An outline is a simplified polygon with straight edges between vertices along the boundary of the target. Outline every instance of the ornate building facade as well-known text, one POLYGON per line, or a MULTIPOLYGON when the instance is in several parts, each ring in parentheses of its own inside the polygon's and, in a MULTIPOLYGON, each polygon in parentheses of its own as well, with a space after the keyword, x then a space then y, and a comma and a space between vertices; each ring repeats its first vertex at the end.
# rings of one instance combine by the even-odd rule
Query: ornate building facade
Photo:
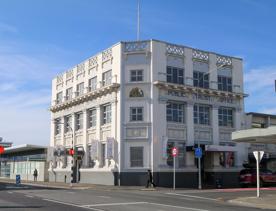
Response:
POLYGON ((247 154, 246 147, 242 144, 236 144, 231 141, 231 132, 243 128, 244 101, 242 60, 237 58, 156 40, 148 40, 133 42, 120 42, 54 78, 52 84, 51 125, 51 139, 52 155, 48 158, 51 162, 49 170, 50 180, 63 181, 70 177, 71 163, 71 156, 66 152, 73 146, 79 155, 75 162, 75 176, 77 181, 87 183, 118 185, 146 185, 146 170, 151 169, 154 175, 155 183, 160 186, 172 186, 172 178, 173 160, 171 154, 172 147, 177 147, 179 151, 176 161, 177 180, 175 184, 179 187, 197 187, 197 164, 194 154, 194 146, 199 144, 203 148, 202 167, 202 176, 203 184, 214 184, 217 178, 221 179, 225 186, 233 186, 238 184, 237 175, 247 154))

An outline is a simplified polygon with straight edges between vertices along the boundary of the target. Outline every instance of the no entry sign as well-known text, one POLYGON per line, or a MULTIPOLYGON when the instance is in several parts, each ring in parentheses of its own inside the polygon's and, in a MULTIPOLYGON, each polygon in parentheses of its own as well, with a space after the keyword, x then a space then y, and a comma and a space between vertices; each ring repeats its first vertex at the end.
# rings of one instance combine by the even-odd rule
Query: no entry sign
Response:
POLYGON ((178 148, 177 147, 173 147, 171 152, 173 157, 176 157, 178 154, 178 148))

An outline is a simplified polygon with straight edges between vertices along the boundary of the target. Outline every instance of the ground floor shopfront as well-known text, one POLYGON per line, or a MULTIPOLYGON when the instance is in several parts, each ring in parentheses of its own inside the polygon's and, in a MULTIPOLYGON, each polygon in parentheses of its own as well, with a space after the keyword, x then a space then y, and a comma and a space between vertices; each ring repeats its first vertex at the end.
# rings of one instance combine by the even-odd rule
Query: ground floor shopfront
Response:
POLYGON ((16 175, 20 175, 21 180, 32 181, 34 180, 34 170, 36 169, 38 173, 37 181, 48 181, 48 175, 47 171, 48 167, 48 164, 46 160, 47 156, 47 148, 42 146, 28 145, 24 145, 9 147, 5 149, 5 153, 1 155, 0 160, 0 177, 10 179, 16 180, 16 175))
MULTIPOLYGON (((143 160, 144 167, 138 168, 124 168, 120 169, 114 159, 110 157, 108 158, 99 156, 99 160, 95 159, 91 161, 91 154, 86 157, 85 150, 80 150, 83 154, 73 161, 76 164, 74 168, 74 182, 85 183, 111 185, 142 186, 146 185, 148 177, 147 174, 147 170, 151 169, 153 174, 153 179, 157 186, 166 187, 173 187, 173 160, 169 148, 168 151, 166 158, 162 158, 163 162, 158 165, 156 169, 151 168, 149 160, 150 154, 146 155, 147 151, 145 151, 143 155, 144 162, 143 160)), ((227 146, 201 145, 203 151, 203 155, 201 159, 201 178, 203 187, 217 187, 219 185, 226 188, 229 187, 239 187, 239 172, 242 167, 237 165, 237 147, 227 146)), ((185 146, 183 151, 180 150, 176 160, 176 187, 189 188, 198 188, 198 162, 194 155, 194 146, 185 146)), ((69 150, 62 147, 62 152, 56 153, 55 164, 50 166, 48 170, 49 174, 49 180, 55 182, 61 182, 70 183, 71 179, 71 161, 72 157, 65 152, 69 150)), ((137 159, 135 163, 140 163, 137 159)), ((101 152, 105 150, 97 150, 101 152)))

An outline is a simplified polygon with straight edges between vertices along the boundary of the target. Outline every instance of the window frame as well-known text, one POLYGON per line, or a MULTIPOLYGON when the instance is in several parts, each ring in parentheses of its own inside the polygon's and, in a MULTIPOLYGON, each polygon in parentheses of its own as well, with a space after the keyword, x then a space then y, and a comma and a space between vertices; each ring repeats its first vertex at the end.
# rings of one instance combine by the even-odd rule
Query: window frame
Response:
POLYGON ((223 91, 232 92, 233 89, 232 84, 232 77, 225 76, 219 75, 218 76, 218 90, 223 91))
POLYGON ((74 88, 70 87, 66 89, 66 100, 72 100, 73 96, 73 89, 74 88))
POLYGON ((109 70, 102 73, 102 84, 103 88, 105 86, 111 85, 112 83, 112 70, 109 70))
POLYGON ((91 128, 96 126, 97 124, 97 110, 96 108, 92 108, 88 110, 88 127, 91 128), (94 114, 92 113, 95 112, 94 114))
POLYGON ((233 128, 234 126, 234 112, 235 112, 233 108, 227 107, 219 107, 218 112, 218 123, 220 127, 226 127, 233 128), (230 126, 229 124, 230 122, 230 126))
POLYGON ((166 118, 167 122, 173 122, 180 123, 184 124, 185 122, 185 103, 179 102, 168 102, 166 106, 166 118))
POLYGON ((61 91, 57 93, 56 96, 56 104, 58 104, 62 103, 63 92, 61 91))
POLYGON ((144 70, 142 69, 137 69, 135 70, 130 70, 130 82, 143 82, 144 80, 144 70))
POLYGON ((185 75, 184 68, 175 67, 169 66, 167 66, 166 73, 166 77, 167 75, 166 79, 167 83, 181 84, 181 85, 185 84, 184 75, 185 75), (178 73, 182 72, 182 75, 178 73))
POLYGON ((145 159, 144 150, 144 146, 130 146, 129 149, 129 154, 130 168, 143 168, 144 166, 144 157, 145 159), (133 154, 133 149, 134 149, 138 150, 137 149, 141 150, 138 152, 141 153, 138 157, 138 159, 136 156, 136 159, 132 159, 134 158, 132 157, 137 155, 137 151, 136 154, 133 154))
POLYGON ((54 120, 55 124, 55 128, 54 132, 55 136, 58 135, 62 134, 61 133, 61 118, 57 118, 54 120))
POLYGON ((76 130, 75 128, 76 131, 84 129, 83 128, 83 112, 78 112, 78 114, 77 112, 75 116, 76 118, 75 122, 76 130))
POLYGON ((112 119, 112 108, 110 103, 108 104, 106 104, 102 106, 102 125, 108 124, 111 123, 112 119), (110 108, 108 111, 107 108, 110 108))
POLYGON ((93 91, 97 89, 97 76, 90 78, 88 82, 89 90, 89 91, 93 91))
POLYGON ((202 104, 195 104, 193 109, 194 119, 194 124, 201 125, 211 125, 211 107, 210 105, 202 104), (209 112, 206 112, 207 111, 209 112))
POLYGON ((144 119, 144 107, 130 107, 130 122, 134 122, 143 121, 144 119), (142 112, 138 112, 138 110, 140 111, 142 112), (134 111, 136 112, 133 112, 134 111), (136 118, 133 118, 134 117, 136 118))
POLYGON ((202 88, 209 89, 210 85, 209 78, 209 73, 202 72, 195 70, 193 72, 193 86, 196 87, 202 88))
POLYGON ((76 95, 79 96, 83 95, 84 93, 84 82, 80 82, 82 83, 77 84, 76 91, 76 95))

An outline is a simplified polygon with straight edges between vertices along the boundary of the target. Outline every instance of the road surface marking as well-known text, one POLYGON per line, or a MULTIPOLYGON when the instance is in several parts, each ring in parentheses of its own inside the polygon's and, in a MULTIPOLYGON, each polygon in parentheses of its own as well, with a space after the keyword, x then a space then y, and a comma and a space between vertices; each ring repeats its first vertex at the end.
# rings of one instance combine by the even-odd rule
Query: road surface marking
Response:
POLYGON ((29 195, 25 195, 26 197, 33 198, 35 196, 29 195))
POLYGON ((188 207, 178 206, 170 205, 166 204, 154 203, 149 202, 148 204, 156 205, 161 206, 169 207, 173 208, 184 209, 196 211, 210 211, 205 209, 200 209, 188 207))
POLYGON ((81 208, 88 209, 96 211, 105 211, 101 209, 87 207, 80 205, 69 203, 64 202, 60 201, 58 201, 50 199, 45 198, 42 200, 47 201, 49 201, 50 202, 62 204, 70 206, 78 207, 81 208))
POLYGON ((75 192, 66 191, 68 192, 66 193, 75 194, 75 192))
POLYGON ((201 199, 215 201, 219 201, 217 199, 204 197, 191 195, 180 194, 176 193, 166 193, 164 194, 170 195, 174 195, 179 196, 192 198, 201 199))
POLYGON ((112 198, 109 196, 97 196, 95 197, 104 198, 112 198))
POLYGON ((100 206, 98 207, 103 206, 113 206, 128 205, 143 204, 148 204, 148 202, 127 202, 123 203, 111 203, 101 204, 85 205, 82 207, 96 207, 100 206))
POLYGON ((9 194, 13 194, 13 192, 9 191, 8 192, 9 194))

